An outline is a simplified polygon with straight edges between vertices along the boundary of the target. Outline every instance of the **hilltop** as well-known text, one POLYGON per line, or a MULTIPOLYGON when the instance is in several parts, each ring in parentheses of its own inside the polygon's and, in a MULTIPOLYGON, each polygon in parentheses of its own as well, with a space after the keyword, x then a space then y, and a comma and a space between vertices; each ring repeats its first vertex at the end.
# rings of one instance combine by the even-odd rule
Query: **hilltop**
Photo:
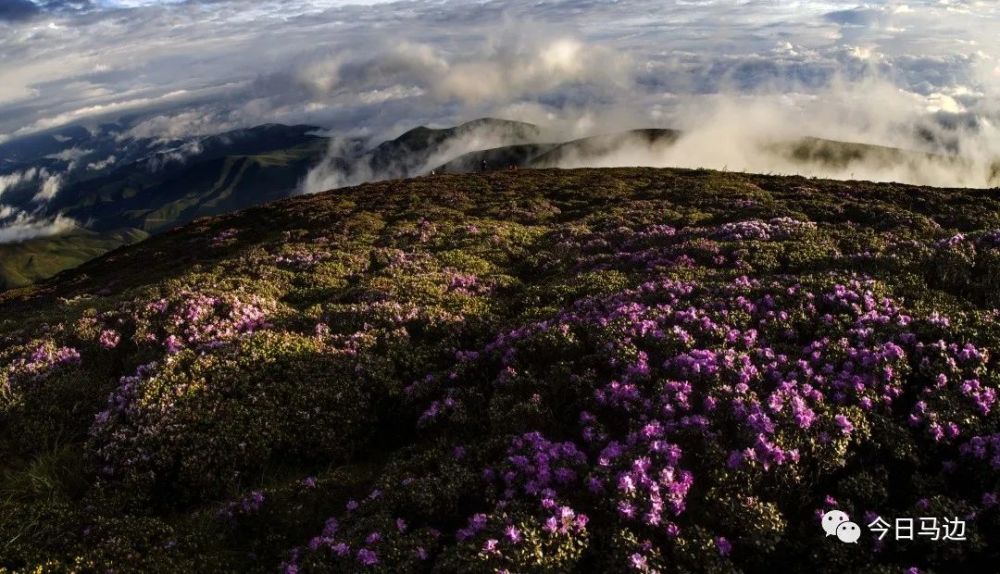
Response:
POLYGON ((997 373, 995 349, 1000 348, 1000 192, 723 173, 703 170, 512 170, 381 182, 279 201, 232 214, 200 219, 98 258, 36 285, 0 293, 0 568, 34 570, 369 572, 493 571, 835 572, 972 571, 999 558, 997 373), (834 506, 855 517, 942 516, 968 519, 967 542, 845 544, 823 538, 816 515, 834 506))
MULTIPOLYGON (((562 168, 646 165, 713 165, 718 163, 693 134, 669 129, 636 129, 572 139, 537 125, 494 118, 482 118, 448 128, 416 127, 386 141, 338 138, 312 126, 269 124, 214 135, 168 139, 126 137, 121 127, 105 126, 95 132, 65 129, 0 145, 0 154, 10 156, 0 168, 0 230, 16 238, 31 237, 29 244, 1 238, 8 264, 0 266, 0 289, 26 285, 77 265, 118 246, 181 226, 199 217, 229 213, 301 193, 380 180, 409 178, 434 173, 470 173, 517 168, 562 168), (50 199, 39 201, 38 194, 48 183, 54 191, 50 199), (54 227, 63 232, 46 231, 46 222, 76 223, 54 227)), ((811 138, 745 143, 743 164, 730 166, 734 170, 817 174, 854 179, 865 177, 899 180, 930 178, 936 182, 947 174, 965 174, 972 181, 993 185, 1000 182, 1000 163, 994 163, 990 174, 975 175, 987 168, 961 156, 932 154, 888 147, 811 138)))

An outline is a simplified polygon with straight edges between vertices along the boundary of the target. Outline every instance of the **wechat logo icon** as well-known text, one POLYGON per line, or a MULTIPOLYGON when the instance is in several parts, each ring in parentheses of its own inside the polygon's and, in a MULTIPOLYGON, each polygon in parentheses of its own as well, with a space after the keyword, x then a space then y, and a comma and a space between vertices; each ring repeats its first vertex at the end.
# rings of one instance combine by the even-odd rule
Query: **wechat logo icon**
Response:
POLYGON ((822 527, 825 532, 827 537, 832 536, 836 536, 841 542, 851 544, 856 544, 861 535, 861 529, 859 525, 851 521, 847 514, 838 510, 831 510, 823 515, 822 520, 822 527))

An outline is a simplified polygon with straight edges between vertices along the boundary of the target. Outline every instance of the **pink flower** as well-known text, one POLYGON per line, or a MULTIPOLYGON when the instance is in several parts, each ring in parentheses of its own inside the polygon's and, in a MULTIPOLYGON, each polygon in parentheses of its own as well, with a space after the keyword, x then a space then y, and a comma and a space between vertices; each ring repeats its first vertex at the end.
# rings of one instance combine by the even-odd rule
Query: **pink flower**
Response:
POLYGON ((174 335, 170 335, 165 341, 164 343, 167 353, 172 355, 178 353, 183 347, 182 342, 174 335))
POLYGON ((120 342, 120 336, 115 330, 105 330, 100 333, 99 342, 102 347, 106 349, 112 349, 118 346, 120 342))

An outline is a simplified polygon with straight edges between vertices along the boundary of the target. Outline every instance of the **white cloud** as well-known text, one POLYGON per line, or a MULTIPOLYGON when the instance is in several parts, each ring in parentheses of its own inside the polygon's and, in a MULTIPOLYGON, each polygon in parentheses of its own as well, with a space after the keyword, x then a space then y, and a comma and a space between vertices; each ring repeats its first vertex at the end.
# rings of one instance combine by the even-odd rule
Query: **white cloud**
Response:
POLYGON ((37 203, 46 203, 52 200, 57 195, 61 188, 62 184, 62 176, 58 175, 49 175, 51 176, 45 177, 38 192, 32 197, 32 202, 37 203))
POLYGON ((118 161, 116 155, 110 155, 104 159, 94 162, 89 163, 86 169, 89 171, 100 171, 111 167, 118 161))
POLYGON ((25 241, 30 239, 61 234, 72 230, 78 227, 78 223, 71 218, 59 215, 52 218, 40 219, 10 206, 0 206, 0 244, 25 241))
POLYGON ((74 162, 93 152, 93 150, 91 150, 75 147, 65 149, 58 153, 50 154, 44 157, 51 159, 56 159, 65 162, 74 162))
POLYGON ((15 188, 25 183, 33 181, 38 176, 39 170, 36 168, 30 168, 22 171, 18 171, 4 175, 0 175, 0 197, 8 190, 15 188))
MULTIPOLYGON (((269 122, 317 124, 339 134, 363 132, 374 137, 391 137, 420 123, 452 124, 487 114, 552 123, 573 135, 633 127, 676 125, 720 96, 762 98, 776 105, 775 123, 793 123, 803 104, 841 110, 841 121, 809 124, 823 136, 862 134, 877 143, 910 143, 898 135, 946 116, 973 117, 975 125, 1000 125, 1000 73, 995 56, 1000 52, 1000 3, 953 0, 870 1, 822 0, 771 2, 619 0, 615 2, 410 0, 403 2, 319 0, 193 0, 171 3, 138 0, 103 3, 98 10, 50 13, 42 20, 8 23, 0 37, 0 141, 76 122, 92 124, 125 115, 136 118, 123 135, 173 139, 269 122), (902 108, 874 111, 860 88, 878 83, 878 97, 892 93, 902 108), (890 113, 892 122, 872 118, 875 112, 890 113)), ((992 132, 959 133, 952 129, 948 138, 968 138, 964 147, 1000 148, 982 139, 992 132)))

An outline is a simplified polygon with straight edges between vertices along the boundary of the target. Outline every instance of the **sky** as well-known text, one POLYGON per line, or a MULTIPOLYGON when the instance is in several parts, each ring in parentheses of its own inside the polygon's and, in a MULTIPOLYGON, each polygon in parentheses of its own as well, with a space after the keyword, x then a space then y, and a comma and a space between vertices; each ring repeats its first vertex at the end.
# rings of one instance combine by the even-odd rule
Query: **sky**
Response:
POLYGON ((0 142, 66 125, 125 121, 127 136, 165 138, 212 133, 269 122, 313 124, 344 136, 392 137, 418 124, 446 125, 487 115, 538 122, 579 136, 628 127, 681 127, 722 121, 749 130, 772 129, 810 131, 809 135, 913 146, 912 135, 930 130, 952 145, 1000 150, 993 126, 1000 122, 1000 2, 967 0, 874 1, 863 3, 828 0, 538 0, 488 1, 410 0, 401 2, 321 0, 0 0, 0 142))

